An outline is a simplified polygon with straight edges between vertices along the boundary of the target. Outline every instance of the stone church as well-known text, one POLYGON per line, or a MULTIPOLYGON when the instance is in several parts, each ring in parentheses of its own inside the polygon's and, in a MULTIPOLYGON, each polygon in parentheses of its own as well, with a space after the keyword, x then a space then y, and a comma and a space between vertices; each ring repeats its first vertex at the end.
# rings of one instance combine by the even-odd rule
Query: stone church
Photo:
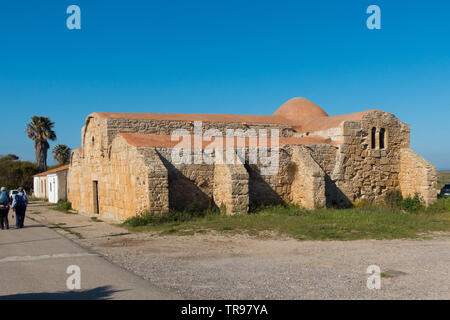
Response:
POLYGON ((410 127, 390 113, 378 110, 331 116, 314 103, 303 98, 295 98, 286 102, 271 115, 183 114, 157 113, 118 113, 96 112, 89 115, 82 130, 82 147, 73 151, 68 174, 68 198, 75 210, 121 221, 146 211, 157 214, 173 209, 219 207, 228 214, 245 213, 258 206, 293 202, 307 209, 325 207, 347 207, 357 200, 380 201, 388 191, 399 190, 406 196, 418 193, 428 205, 436 200, 436 173, 434 167, 410 149, 410 127), (224 153, 229 156, 236 161, 224 161, 224 153))

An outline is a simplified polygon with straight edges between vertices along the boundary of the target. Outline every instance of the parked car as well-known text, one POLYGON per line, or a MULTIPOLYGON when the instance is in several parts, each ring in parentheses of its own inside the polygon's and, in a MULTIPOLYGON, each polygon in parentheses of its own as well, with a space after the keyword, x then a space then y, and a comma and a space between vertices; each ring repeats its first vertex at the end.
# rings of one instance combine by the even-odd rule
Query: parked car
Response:
POLYGON ((450 184, 445 184, 447 185, 444 185, 440 192, 440 196, 445 197, 450 196, 450 184))
MULTIPOLYGON (((10 190, 10 191, 9 195, 12 200, 17 193, 18 193, 18 190, 14 189, 15 190, 10 190)), ((26 191, 25 190, 23 191, 26 196, 26 191)))

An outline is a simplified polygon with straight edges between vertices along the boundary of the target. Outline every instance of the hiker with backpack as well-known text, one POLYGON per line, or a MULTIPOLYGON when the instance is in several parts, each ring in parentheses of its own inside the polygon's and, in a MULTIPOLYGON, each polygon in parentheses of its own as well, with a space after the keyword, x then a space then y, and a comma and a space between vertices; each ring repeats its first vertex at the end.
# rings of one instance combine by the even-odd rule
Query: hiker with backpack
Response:
POLYGON ((1 228, 2 230, 7 229, 9 229, 9 223, 8 216, 10 205, 10 198, 7 191, 5 187, 2 187, 0 191, 0 222, 1 228))
POLYGON ((26 195, 22 187, 18 187, 18 193, 14 196, 11 208, 15 211, 16 215, 16 228, 23 228, 24 224, 25 214, 28 203, 28 200, 26 195))

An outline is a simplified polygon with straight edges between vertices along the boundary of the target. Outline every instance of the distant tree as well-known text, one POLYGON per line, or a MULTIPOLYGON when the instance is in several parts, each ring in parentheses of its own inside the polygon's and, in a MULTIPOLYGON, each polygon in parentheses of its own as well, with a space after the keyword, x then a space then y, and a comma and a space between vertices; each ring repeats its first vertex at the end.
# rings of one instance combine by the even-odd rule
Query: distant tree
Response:
POLYGON ((53 148, 53 156, 55 160, 60 164, 58 165, 63 165, 69 163, 70 160, 71 150, 67 145, 59 144, 53 148))
POLYGON ((0 186, 5 187, 9 190, 11 189, 15 189, 20 186, 24 187, 27 192, 31 190, 33 186, 33 176, 39 172, 38 167, 34 163, 27 161, 20 161, 17 156, 11 158, 11 154, 6 156, 0 156, 0 186))
POLYGON ((3 157, 2 155, 2 158, 8 159, 12 161, 19 160, 19 157, 17 155, 13 154, 9 154, 3 157))
POLYGON ((27 132, 29 138, 31 138, 34 142, 35 152, 37 165, 40 172, 47 171, 47 152, 50 146, 49 145, 48 140, 56 141, 56 135, 53 129, 55 124, 47 117, 36 116, 31 117, 31 122, 27 124, 26 132, 27 132))

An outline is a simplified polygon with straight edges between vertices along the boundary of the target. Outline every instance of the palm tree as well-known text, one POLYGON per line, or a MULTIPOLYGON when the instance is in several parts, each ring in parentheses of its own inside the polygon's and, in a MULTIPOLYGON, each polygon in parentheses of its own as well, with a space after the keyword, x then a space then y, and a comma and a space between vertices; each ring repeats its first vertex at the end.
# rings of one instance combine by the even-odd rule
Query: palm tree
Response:
POLYGON ((47 170, 47 151, 50 147, 48 141, 49 140, 56 141, 56 135, 52 128, 54 128, 54 122, 51 121, 50 118, 38 116, 32 116, 31 119, 32 121, 26 125, 27 127, 25 131, 27 132, 29 138, 30 138, 34 141, 35 153, 38 169, 42 172, 47 170))
POLYGON ((53 156, 56 161, 61 165, 67 164, 69 162, 71 153, 71 150, 67 145, 59 144, 53 148, 53 156))

